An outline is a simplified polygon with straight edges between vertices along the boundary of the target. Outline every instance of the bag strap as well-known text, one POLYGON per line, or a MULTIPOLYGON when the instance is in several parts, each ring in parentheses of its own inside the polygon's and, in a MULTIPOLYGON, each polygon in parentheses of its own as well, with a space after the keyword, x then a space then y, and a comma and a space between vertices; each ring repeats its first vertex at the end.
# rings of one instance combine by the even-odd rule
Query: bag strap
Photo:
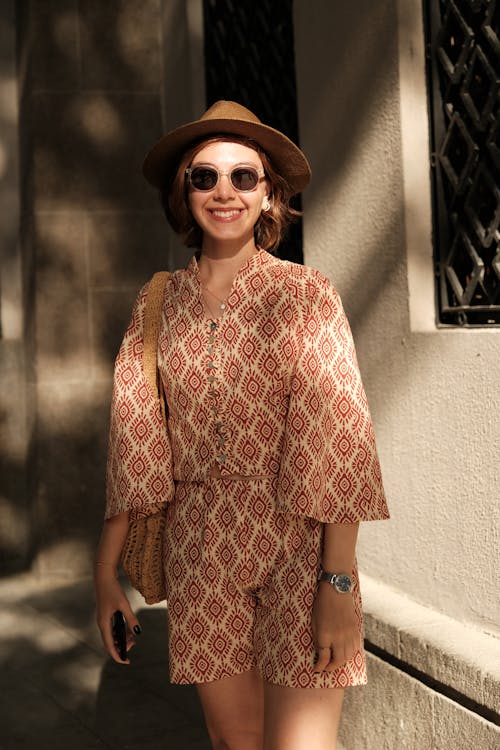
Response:
POLYGON ((150 282, 147 292, 144 317, 143 344, 143 353, 142 362, 143 372, 148 385, 152 393, 157 394, 162 401, 157 368, 157 352, 162 310, 165 290, 170 273, 165 271, 155 273, 150 282))

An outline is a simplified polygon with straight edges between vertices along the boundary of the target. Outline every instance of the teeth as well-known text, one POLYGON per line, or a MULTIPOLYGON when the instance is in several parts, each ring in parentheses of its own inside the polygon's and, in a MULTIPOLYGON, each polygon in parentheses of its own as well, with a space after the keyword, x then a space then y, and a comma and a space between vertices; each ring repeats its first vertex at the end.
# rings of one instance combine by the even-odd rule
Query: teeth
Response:
POLYGON ((241 212, 238 210, 212 210, 213 215, 218 217, 225 218, 237 215, 241 212))

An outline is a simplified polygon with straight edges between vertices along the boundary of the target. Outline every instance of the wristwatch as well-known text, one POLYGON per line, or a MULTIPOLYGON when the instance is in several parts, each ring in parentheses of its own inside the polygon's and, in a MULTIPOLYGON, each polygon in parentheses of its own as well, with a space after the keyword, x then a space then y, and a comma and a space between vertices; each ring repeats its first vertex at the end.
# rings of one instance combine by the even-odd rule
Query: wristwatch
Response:
POLYGON ((338 593, 342 594, 351 593, 353 586, 353 582, 350 576, 344 573, 338 573, 340 574, 325 571, 320 568, 317 579, 318 583, 324 581, 328 582, 338 593))

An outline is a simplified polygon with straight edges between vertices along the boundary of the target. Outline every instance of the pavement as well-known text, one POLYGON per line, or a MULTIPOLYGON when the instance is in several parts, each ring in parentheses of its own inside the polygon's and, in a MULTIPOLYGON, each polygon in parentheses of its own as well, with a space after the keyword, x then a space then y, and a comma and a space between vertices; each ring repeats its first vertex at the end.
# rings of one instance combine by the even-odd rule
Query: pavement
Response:
POLYGON ((28 573, 0 579, 0 750, 211 750, 196 689, 192 686, 170 685, 169 678, 165 605, 147 606, 141 596, 122 580, 131 604, 138 616, 143 632, 130 654, 131 665, 116 664, 104 651, 95 621, 93 585, 91 578, 42 580, 28 573))
POLYGON ((131 602, 141 622, 143 633, 130 653, 131 663, 128 667, 117 664, 104 653, 95 621, 92 579, 40 581, 30 573, 0 580, 0 750, 93 750, 99 748, 124 750, 211 750, 195 687, 169 685, 167 659, 166 619, 163 605, 148 607, 137 593, 129 590, 131 602))

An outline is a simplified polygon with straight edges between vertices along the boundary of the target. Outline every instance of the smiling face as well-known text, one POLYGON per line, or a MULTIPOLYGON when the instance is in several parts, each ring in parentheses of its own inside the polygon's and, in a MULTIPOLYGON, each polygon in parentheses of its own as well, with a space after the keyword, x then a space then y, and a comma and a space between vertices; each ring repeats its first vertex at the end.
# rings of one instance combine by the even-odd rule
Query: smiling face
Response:
POLYGON ((231 244, 241 247, 254 242, 254 227, 261 213, 263 201, 268 191, 267 183, 264 179, 260 179, 255 189, 247 192, 237 191, 232 185, 229 174, 235 166, 251 166, 261 171, 263 167, 259 154, 254 150, 238 142, 217 141, 206 145, 195 156, 190 166, 194 169, 197 165, 212 166, 221 172, 229 173, 221 176, 213 190, 205 191, 194 190, 190 185, 188 196, 190 209, 195 220, 203 232, 203 247, 231 244))

